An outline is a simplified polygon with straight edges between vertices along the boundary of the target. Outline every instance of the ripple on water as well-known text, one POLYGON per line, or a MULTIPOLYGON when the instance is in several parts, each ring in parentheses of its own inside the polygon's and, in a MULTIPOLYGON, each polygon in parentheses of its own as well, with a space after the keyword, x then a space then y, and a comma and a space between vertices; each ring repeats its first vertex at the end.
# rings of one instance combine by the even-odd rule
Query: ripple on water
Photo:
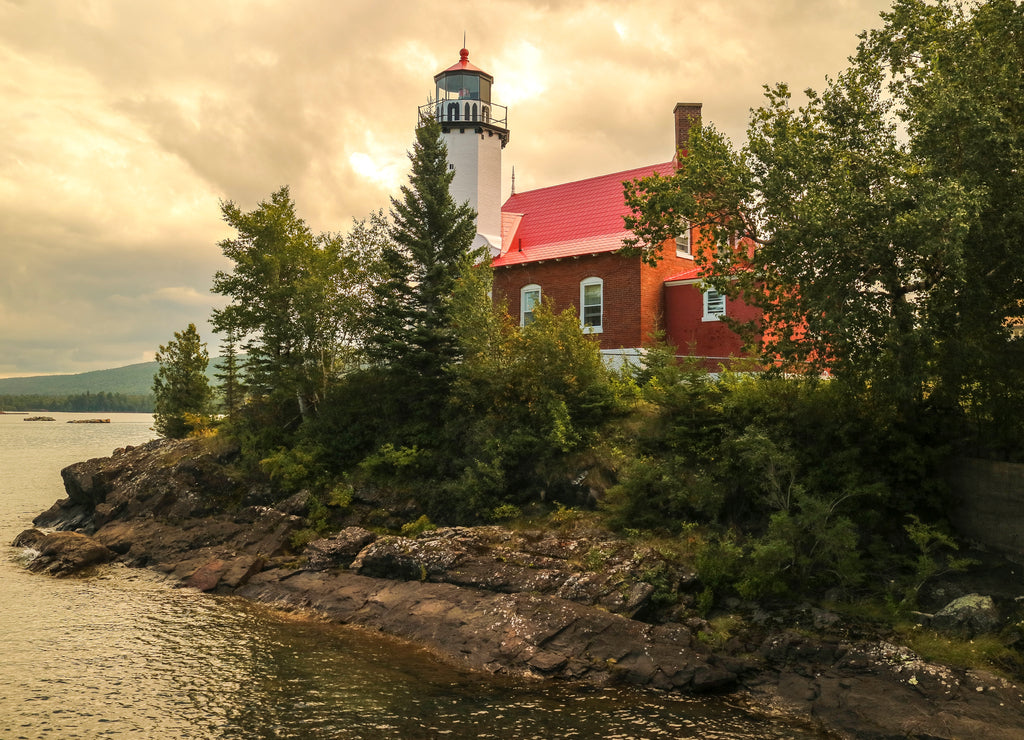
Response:
MULTIPOLYGON (((172 588, 156 574, 111 566, 89 579, 55 579, 27 573, 15 548, 6 548, 0 567, 0 738, 76 740, 82 738, 148 739, 395 738, 463 738, 513 740, 532 738, 819 738, 814 731, 751 714, 739 704, 718 698, 705 701, 619 689, 574 689, 561 685, 498 681, 449 669, 407 644, 339 626, 292 618, 243 601, 172 588)), ((130 438, 102 441, 71 424, 48 428, 8 424, 0 415, 0 533, 8 543, 34 515, 60 497, 59 466, 145 440, 148 427, 136 422, 130 438)), ((99 434, 115 434, 115 424, 99 434)))

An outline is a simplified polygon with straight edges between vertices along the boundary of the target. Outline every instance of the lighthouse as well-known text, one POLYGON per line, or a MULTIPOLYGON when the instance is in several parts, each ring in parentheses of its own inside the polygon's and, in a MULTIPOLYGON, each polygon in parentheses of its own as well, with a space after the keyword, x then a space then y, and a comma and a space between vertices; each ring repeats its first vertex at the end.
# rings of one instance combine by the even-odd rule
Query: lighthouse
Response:
POLYGON ((455 172, 449 191, 457 203, 467 202, 477 213, 475 247, 487 246, 495 257, 501 251, 501 151, 508 142, 507 108, 493 103, 491 96, 493 77, 469 62, 469 50, 462 48, 458 62, 434 76, 436 90, 433 102, 420 107, 420 114, 434 116, 440 124, 448 153, 448 168, 455 172))

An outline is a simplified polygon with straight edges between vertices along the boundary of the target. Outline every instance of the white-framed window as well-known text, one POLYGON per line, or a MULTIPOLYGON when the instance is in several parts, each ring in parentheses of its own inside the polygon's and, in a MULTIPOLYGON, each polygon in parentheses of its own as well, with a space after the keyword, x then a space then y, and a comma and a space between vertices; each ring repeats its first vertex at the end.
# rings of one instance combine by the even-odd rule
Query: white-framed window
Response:
POLYGON ((680 228, 675 238, 676 253, 677 257, 692 257, 692 248, 691 223, 685 219, 680 220, 680 228))
POLYGON ((726 314, 726 295, 710 287, 705 287, 703 295, 703 321, 717 321, 722 316, 726 314))
POLYGON ((534 312, 535 308, 540 304, 541 298, 541 286, 534 284, 523 286, 521 290, 520 301, 520 326, 526 326, 532 323, 535 319, 534 312))
POLYGON ((603 279, 596 277, 590 277, 583 280, 580 284, 580 318, 581 324, 587 332, 598 333, 603 332, 603 279))

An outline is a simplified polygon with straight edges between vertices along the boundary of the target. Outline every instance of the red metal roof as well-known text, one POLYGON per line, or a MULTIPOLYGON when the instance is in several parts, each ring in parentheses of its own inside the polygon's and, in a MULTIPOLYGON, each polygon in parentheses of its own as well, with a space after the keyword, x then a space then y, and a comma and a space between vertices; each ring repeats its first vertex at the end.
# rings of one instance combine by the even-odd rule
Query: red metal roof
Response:
POLYGON ((702 277, 702 268, 695 266, 684 271, 670 276, 664 279, 664 283, 679 282, 690 280, 696 280, 702 277))
POLYGON ((481 72, 487 74, 486 72, 485 72, 468 61, 469 51, 464 48, 460 50, 460 61, 443 71, 444 72, 463 71, 461 70, 481 72))
POLYGON ((622 247, 622 239, 629 235, 622 218, 630 212, 624 201, 623 182, 655 174, 669 175, 674 172, 673 162, 667 162, 550 187, 514 194, 503 204, 503 253, 492 261, 495 267, 614 251, 622 247))

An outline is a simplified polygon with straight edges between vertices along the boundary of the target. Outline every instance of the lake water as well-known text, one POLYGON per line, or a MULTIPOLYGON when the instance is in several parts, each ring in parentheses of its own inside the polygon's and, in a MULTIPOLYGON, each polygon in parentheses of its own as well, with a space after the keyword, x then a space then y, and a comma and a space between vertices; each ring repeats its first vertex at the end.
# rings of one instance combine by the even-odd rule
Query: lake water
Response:
POLYGON ((112 424, 67 424, 66 420, 97 415, 54 413, 55 422, 26 422, 21 415, 0 415, 0 737, 4 739, 143 738, 148 740, 203 738, 744 738, 811 738, 823 735, 799 725, 765 717, 730 699, 690 699, 624 689, 584 689, 564 685, 503 681, 453 670, 407 644, 341 626, 294 618, 239 599, 210 596, 172 586, 154 573, 111 565, 89 578, 56 579, 27 572, 22 565, 23 551, 7 546, 38 514, 64 495, 59 469, 72 462, 110 454, 115 448, 152 439, 150 414, 108 414, 112 424))

